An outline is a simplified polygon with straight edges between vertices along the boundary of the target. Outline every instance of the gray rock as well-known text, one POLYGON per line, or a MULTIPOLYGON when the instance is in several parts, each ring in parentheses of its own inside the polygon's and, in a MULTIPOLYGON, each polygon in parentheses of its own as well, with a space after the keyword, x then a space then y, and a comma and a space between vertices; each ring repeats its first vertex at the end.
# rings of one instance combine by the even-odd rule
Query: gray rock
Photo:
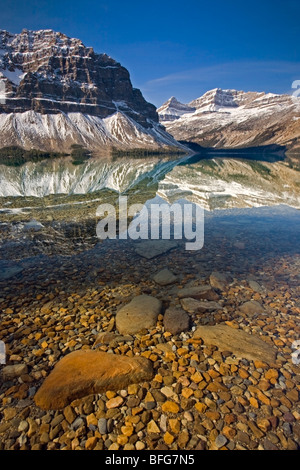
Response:
POLYGON ((100 418, 98 421, 98 427, 99 433, 103 435, 106 434, 107 434, 107 422, 106 418, 100 418))
POLYGON ((231 351, 238 359, 259 360, 269 363, 274 363, 276 356, 276 349, 272 346, 271 346, 255 335, 246 333, 246 332, 240 329, 234 329, 225 324, 220 324, 212 326, 199 326, 194 333, 193 337, 196 339, 202 338, 205 344, 215 345, 222 351, 231 351))
POLYGON ((79 417, 78 418, 77 417, 73 423, 72 422, 71 428, 76 430, 77 429, 83 426, 85 423, 83 419, 84 418, 79 417))
POLYGON ((174 335, 178 334, 189 329, 189 317, 187 313, 182 309, 173 307, 166 310, 164 317, 164 329, 174 335))
POLYGON ((199 300, 204 299, 212 301, 220 299, 219 298, 219 296, 210 285, 200 285, 198 286, 188 287, 181 289, 178 290, 178 296, 180 299, 185 298, 193 298, 199 300))
POLYGON ((188 312, 191 313, 203 313, 209 311, 209 312, 214 311, 218 311, 216 310, 222 309, 222 307, 219 303, 212 301, 201 301, 191 298, 183 298, 185 299, 181 299, 181 304, 183 309, 188 312))
POLYGON ((214 444, 215 442, 215 444, 218 449, 226 445, 227 441, 227 439, 224 435, 220 434, 216 437, 214 444))
POLYGON ((116 319, 116 328, 122 335, 133 334, 137 333, 143 329, 151 328, 155 326, 158 316, 161 311, 162 305, 161 301, 151 296, 145 295, 141 295, 136 297, 128 304, 123 307, 117 312, 116 319))
POLYGON ((177 277, 170 271, 166 268, 157 273, 153 278, 154 281, 158 284, 162 286, 173 284, 177 279, 177 277))
POLYGON ((172 240, 147 240, 139 243, 135 250, 136 253, 145 258, 150 259, 161 255, 177 247, 178 243, 172 240))
POLYGON ((263 313, 265 313, 265 309, 263 307, 259 302, 254 300, 251 300, 246 302, 239 307, 239 310, 243 313, 247 315, 253 315, 263 313))
POLYGON ((32 220, 24 225, 24 230, 27 231, 31 230, 36 231, 40 231, 40 230, 45 227, 39 222, 35 220, 32 220))
POLYGON ((260 293, 264 292, 266 290, 261 286, 256 282, 257 281, 251 280, 248 283, 250 288, 255 292, 260 293))
POLYGON ((26 364, 14 364, 16 365, 11 365, 5 366, 2 370, 2 375, 4 380, 10 380, 16 378, 17 378, 28 373, 28 368, 26 364))

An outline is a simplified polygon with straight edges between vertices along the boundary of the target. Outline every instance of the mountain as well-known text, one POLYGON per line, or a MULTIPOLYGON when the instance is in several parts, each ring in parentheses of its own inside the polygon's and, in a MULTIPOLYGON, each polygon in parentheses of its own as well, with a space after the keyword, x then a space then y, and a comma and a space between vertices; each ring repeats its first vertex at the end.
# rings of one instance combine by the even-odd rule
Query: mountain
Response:
MULTIPOLYGON (((283 95, 259 92, 247 92, 232 90, 213 89, 186 105, 179 104, 187 109, 186 113, 174 117, 174 113, 168 111, 170 99, 157 110, 161 121, 167 130, 177 140, 196 143, 203 147, 226 148, 241 148, 263 146, 274 144, 286 147, 290 154, 300 154, 300 98, 290 95, 283 95)), ((177 109, 181 108, 177 104, 177 109)))
POLYGON ((193 107, 192 106, 180 103, 175 97, 171 97, 168 101, 161 106, 157 111, 159 115, 159 118, 160 122, 169 121, 173 121, 180 118, 181 116, 185 114, 192 113, 197 109, 193 107))
POLYGON ((146 101, 139 90, 132 87, 128 71, 108 55, 95 53, 92 47, 85 47, 81 41, 51 30, 32 31, 24 30, 19 34, 13 34, 0 29, 0 119, 1 147, 17 145, 27 149, 34 148, 56 151, 68 151, 72 144, 82 145, 92 150, 102 150, 108 147, 127 148, 151 148, 178 147, 179 145, 159 124, 155 106, 146 101))

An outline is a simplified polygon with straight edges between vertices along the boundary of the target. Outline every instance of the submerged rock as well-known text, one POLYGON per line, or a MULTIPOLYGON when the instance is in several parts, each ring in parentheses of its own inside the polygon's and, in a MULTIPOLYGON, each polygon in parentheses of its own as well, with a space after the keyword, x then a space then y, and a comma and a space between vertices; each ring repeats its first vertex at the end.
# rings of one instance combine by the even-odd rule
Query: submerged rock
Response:
POLYGON ((136 297, 128 304, 124 306, 117 312, 116 319, 116 327, 121 335, 134 334, 146 328, 152 328, 156 323, 158 316, 161 311, 162 305, 161 301, 151 296, 145 295, 141 295, 136 297))
POLYGON ((158 284, 162 286, 168 285, 174 283, 177 279, 177 278, 171 271, 166 268, 157 273, 153 278, 154 281, 158 284))
POLYGON ((225 290, 226 286, 229 284, 230 280, 228 276, 226 274, 218 272, 212 272, 212 274, 210 276, 210 282, 211 286, 222 291, 225 290))
POLYGON ((255 335, 249 334, 240 329, 235 329, 222 323, 214 326, 198 326, 193 336, 194 340, 201 338, 205 344, 215 345, 222 351, 231 351, 238 359, 258 360, 270 363, 274 362, 276 357, 276 352, 275 348, 271 346, 255 335))
POLYGON ((257 282, 253 280, 249 280, 249 282, 248 283, 250 288, 254 291, 258 293, 263 293, 265 291, 264 287, 260 286, 261 285, 257 283, 257 282))
POLYGON ((150 259, 154 258, 171 250, 178 246, 177 242, 172 240, 147 240, 139 243, 135 250, 137 254, 145 258, 150 259))
POLYGON ((174 335, 178 334, 189 329, 189 317, 187 313, 183 310, 179 308, 170 308, 165 311, 164 317, 164 329, 174 335))
POLYGON ((28 368, 26 364, 17 364, 13 365, 8 365, 3 368, 2 372, 2 376, 4 380, 10 380, 16 378, 17 378, 28 373, 28 368))
POLYGON ((184 298, 182 299, 181 300, 181 304, 184 310, 185 310, 190 313, 203 313, 207 311, 216 311, 222 309, 222 307, 219 303, 212 301, 202 301, 191 298, 184 298))
POLYGON ((220 299, 219 298, 219 296, 210 285, 198 285, 200 286, 195 286, 183 288, 178 291, 178 296, 180 299, 185 298, 191 298, 199 300, 202 299, 211 300, 211 301, 220 299))
POLYGON ((0 268, 0 281, 3 280, 10 279, 10 278, 15 276, 23 271, 23 268, 19 266, 11 266, 13 267, 0 268))
POLYGON ((251 300, 246 302, 239 307, 239 310, 243 313, 248 315, 252 315, 261 313, 265 313, 265 309, 263 307, 259 302, 254 300, 251 300))

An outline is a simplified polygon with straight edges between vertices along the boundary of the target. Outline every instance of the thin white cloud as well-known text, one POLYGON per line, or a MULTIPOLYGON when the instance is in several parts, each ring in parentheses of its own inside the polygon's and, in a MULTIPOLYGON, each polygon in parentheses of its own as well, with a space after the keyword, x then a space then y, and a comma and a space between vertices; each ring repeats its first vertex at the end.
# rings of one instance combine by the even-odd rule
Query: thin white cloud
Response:
POLYGON ((196 82, 206 84, 214 80, 223 79, 232 77, 241 79, 241 78, 245 77, 249 78, 249 74, 259 74, 265 76, 276 74, 277 75, 284 76, 298 74, 300 75, 300 63, 296 63, 285 61, 240 61, 234 61, 221 64, 195 68, 178 72, 150 80, 145 83, 143 87, 144 90, 151 89, 161 86, 167 86, 184 82, 196 82))
POLYGON ((234 61, 183 70, 170 74, 152 79, 139 86, 147 100, 153 103, 158 107, 173 95, 180 101, 186 103, 202 95, 209 90, 216 88, 233 89, 247 91, 271 92, 281 94, 293 94, 292 85, 293 81, 300 78, 300 63, 287 61, 266 61, 245 60, 241 61, 234 61))

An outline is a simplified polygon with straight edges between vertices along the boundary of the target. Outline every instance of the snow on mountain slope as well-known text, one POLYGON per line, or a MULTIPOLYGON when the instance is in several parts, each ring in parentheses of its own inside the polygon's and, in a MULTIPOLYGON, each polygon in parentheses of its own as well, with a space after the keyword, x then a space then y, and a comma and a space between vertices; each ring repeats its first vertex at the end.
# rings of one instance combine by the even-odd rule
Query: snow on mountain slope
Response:
POLYGON ((171 97, 168 101, 161 106, 157 111, 159 115, 160 122, 168 121, 172 121, 178 119, 182 116, 187 113, 193 113, 196 109, 196 108, 189 105, 186 105, 179 102, 175 97, 171 97))
POLYGON ((175 148, 180 146, 171 135, 165 132, 159 124, 153 122, 151 127, 145 128, 121 112, 117 112, 106 118, 78 113, 72 113, 42 114, 35 111, 29 111, 22 113, 0 113, 0 124, 1 146, 17 145, 26 149, 36 148, 41 150, 46 149, 59 152, 68 152, 72 144, 78 144, 97 152, 111 147, 132 148, 146 148, 153 149, 171 147, 175 148))
POLYGON ((214 89, 209 91, 199 98, 190 102, 187 106, 195 109, 195 112, 182 114, 178 119, 165 120, 165 114, 162 115, 161 120, 166 128, 177 140, 194 142, 204 147, 227 148, 238 148, 276 144, 287 147, 291 152, 300 153, 300 98, 289 95, 281 95, 269 93, 246 92, 233 90, 214 89))
POLYGON ((30 31, 25 29, 19 34, 13 34, 0 29, 0 147, 19 145, 27 149, 34 148, 44 150, 69 151, 71 144, 81 144, 94 151, 103 151, 108 145, 120 148, 138 148, 161 149, 169 146, 181 149, 179 144, 160 126, 155 106, 147 102, 140 91, 132 86, 129 73, 124 67, 106 54, 96 53, 91 47, 87 47, 79 40, 51 30, 30 31))

